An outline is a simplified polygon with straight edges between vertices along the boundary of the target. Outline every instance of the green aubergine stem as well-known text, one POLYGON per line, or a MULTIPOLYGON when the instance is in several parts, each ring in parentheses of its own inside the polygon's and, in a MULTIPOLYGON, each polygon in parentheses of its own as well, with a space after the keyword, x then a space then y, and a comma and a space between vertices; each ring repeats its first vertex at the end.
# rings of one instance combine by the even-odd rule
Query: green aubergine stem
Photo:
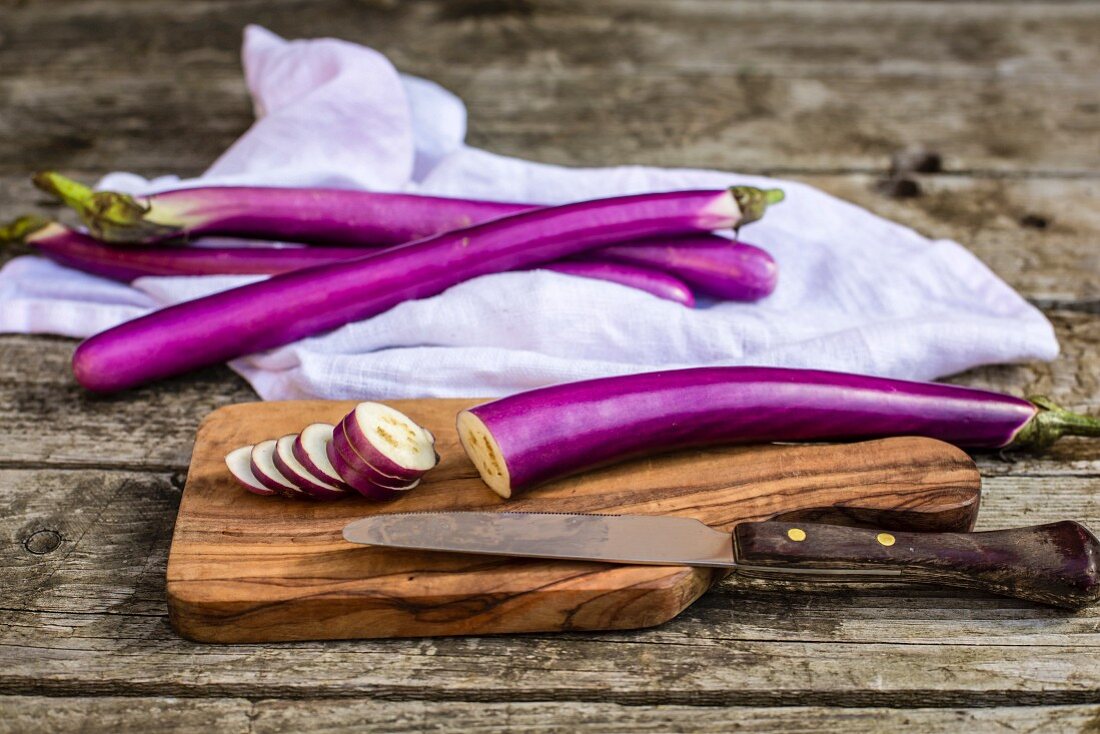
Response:
POLYGON ((1046 449, 1064 436, 1100 437, 1100 418, 1066 410, 1046 396, 1034 395, 1027 398, 1038 410, 1035 416, 1022 427, 1007 448, 1046 449))
POLYGON ((27 237, 50 224, 49 220, 33 215, 24 215, 0 227, 0 244, 23 244, 27 237))
POLYGON ((84 223, 97 238, 118 242, 141 242, 149 239, 169 237, 176 234, 179 228, 178 224, 157 222, 149 218, 150 208, 129 195, 110 191, 97 192, 85 185, 54 172, 38 172, 33 177, 33 183, 42 191, 52 194, 78 213, 84 223))
POLYGON ((779 203, 786 197, 782 189, 761 189, 753 187, 737 187, 730 190, 742 213, 742 218, 735 229, 741 226, 761 219, 768 206, 779 203))

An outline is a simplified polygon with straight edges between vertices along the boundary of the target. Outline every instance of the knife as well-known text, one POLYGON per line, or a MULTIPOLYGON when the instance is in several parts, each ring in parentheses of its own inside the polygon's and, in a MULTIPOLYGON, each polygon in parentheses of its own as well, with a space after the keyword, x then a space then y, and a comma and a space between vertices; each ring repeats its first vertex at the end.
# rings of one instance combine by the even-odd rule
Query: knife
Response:
POLYGON ((344 528, 343 537, 352 543, 400 549, 644 565, 679 565, 724 568, 748 577, 794 581, 895 581, 969 588, 1075 610, 1100 599, 1100 541, 1083 525, 1070 521, 1004 530, 967 533, 892 532, 836 525, 772 520, 737 524, 732 534, 713 529, 695 519, 665 516, 506 512, 420 512, 377 515, 354 521, 344 528))

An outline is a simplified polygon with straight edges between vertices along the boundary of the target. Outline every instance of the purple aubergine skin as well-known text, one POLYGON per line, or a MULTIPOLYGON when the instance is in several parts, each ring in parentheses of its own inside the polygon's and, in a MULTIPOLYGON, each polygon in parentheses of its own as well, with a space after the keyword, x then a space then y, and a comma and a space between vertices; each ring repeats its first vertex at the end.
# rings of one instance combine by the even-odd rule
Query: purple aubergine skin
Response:
POLYGON ((449 232, 354 260, 297 271, 169 307, 102 332, 81 343, 73 357, 75 378, 86 388, 100 392, 118 391, 283 345, 382 313, 402 302, 432 296, 471 278, 559 259, 623 240, 732 228, 751 218, 743 217, 735 195, 775 197, 755 190, 736 189, 729 191, 689 191, 619 197, 529 211, 462 230, 449 232))
POLYGON ((352 444, 341 423, 334 430, 332 445, 335 452, 352 470, 362 477, 376 485, 385 489, 401 490, 422 477, 425 472, 403 470, 400 475, 387 473, 365 458, 352 444))
MULTIPOLYGON (((347 190, 259 187, 221 187, 188 189, 135 198, 111 192, 98 192, 50 171, 35 175, 35 184, 73 206, 96 236, 107 241, 146 245, 172 238, 219 235, 364 247, 396 244, 542 207, 536 205, 347 190)), ((729 240, 710 235, 676 244, 671 250, 665 242, 638 243, 645 249, 635 251, 614 249, 609 257, 619 262, 664 270, 713 298, 743 301, 759 300, 775 289, 777 267, 768 253, 740 242, 731 249, 729 240)))
POLYGON ((54 261, 72 268, 121 282, 131 282, 141 276, 260 275, 283 273, 319 265, 350 260, 359 254, 356 250, 344 248, 306 247, 172 247, 140 249, 110 245, 57 224, 51 224, 26 238, 26 242, 54 261))
POLYGON ((313 477, 303 476, 293 470, 276 450, 273 456, 273 462, 280 473, 311 498, 319 500, 330 500, 341 499, 349 495, 346 489, 332 489, 319 484, 313 477))
POLYGON ((171 228, 163 234, 126 239, 126 231, 109 229, 99 233, 114 241, 148 244, 172 238, 217 235, 348 246, 373 246, 405 243, 441 232, 458 229, 531 209, 532 205, 426 196, 333 189, 312 189, 265 187, 207 187, 171 191, 135 199, 148 211, 146 218, 171 228))
MULTIPOLYGON (((408 468, 395 463, 378 450, 364 433, 356 419, 357 410, 351 410, 334 429, 334 442, 340 439, 340 450, 346 449, 352 453, 354 458, 361 459, 364 464, 385 478, 408 482, 415 481, 430 469, 420 470, 408 468)), ((439 456, 436 452, 433 467, 438 464, 439 456)), ((434 435, 433 438, 433 453, 434 451, 434 435)))
MULTIPOLYGON (((684 280, 671 273, 682 273, 699 284, 702 291, 714 296, 749 301, 767 294, 775 283, 775 262, 762 250, 710 234, 689 238, 671 238, 666 241, 643 240, 609 247, 576 260, 540 266, 546 269, 623 284, 690 307, 694 305, 694 295, 684 280)), ((376 248, 320 247, 190 247, 139 248, 107 244, 61 225, 42 221, 38 230, 23 236, 24 241, 55 262, 81 271, 127 283, 144 276, 271 275, 353 259, 377 252, 376 248)))
POLYGON ((776 287, 778 276, 778 267, 771 255, 758 247, 715 235, 705 234, 688 237, 644 240, 607 247, 586 256, 657 269, 677 277, 697 292, 717 299, 737 301, 756 301, 772 293, 776 287))
POLYGON ((324 501, 345 498, 348 492, 342 490, 334 491, 304 479, 300 480, 279 456, 273 456, 273 462, 280 472, 300 489, 304 498, 324 501))
POLYGON ((587 259, 551 263, 539 265, 535 268, 581 277, 617 283, 690 308, 695 305, 694 295, 686 283, 678 278, 655 269, 622 263, 587 259))
POLYGON ((251 465, 253 474, 259 482, 279 496, 294 499, 299 499, 309 497, 306 493, 299 489, 292 489, 282 485, 262 471, 253 459, 251 465))
POLYGON ((258 488, 250 485, 236 477, 234 477, 238 484, 240 486, 250 493, 259 496, 279 496, 280 493, 266 487, 258 488))
POLYGON ((349 486, 368 499, 375 501, 389 501, 397 498, 404 489, 386 487, 378 484, 369 477, 361 472, 338 451, 335 442, 326 445, 330 461, 341 475, 349 486))
POLYGON ((650 453, 710 445, 783 441, 848 440, 903 435, 927 436, 965 447, 1006 447, 1036 413, 1036 406, 1025 400, 983 390, 831 372, 780 368, 720 367, 677 370, 591 380, 532 390, 469 409, 482 422, 500 447, 513 491, 609 463, 650 453))
MULTIPOLYGON (((253 486, 239 477, 232 471, 231 475, 238 484, 247 491, 258 496, 273 496, 279 493, 267 487, 261 483, 260 487, 253 486)), ((253 473, 254 478, 259 481, 258 477, 253 473)), ((250 458, 250 472, 252 462, 250 458)), ((248 446, 250 451, 252 446, 248 446)))
POLYGON ((293 449, 295 457, 305 468, 316 476, 323 478, 331 484, 347 489, 352 489, 341 477, 331 475, 330 473, 323 470, 313 462, 303 446, 300 438, 295 441, 293 449))
MULTIPOLYGON (((98 276, 129 283, 138 278, 149 276, 273 275, 336 262, 346 261, 376 252, 351 248, 307 247, 176 247, 138 248, 110 245, 57 224, 51 224, 26 238, 26 242, 59 264, 98 276)), ((620 283, 690 307, 695 298, 686 284, 672 276, 650 269, 613 262, 585 261, 568 261, 541 267, 584 277, 620 283)))

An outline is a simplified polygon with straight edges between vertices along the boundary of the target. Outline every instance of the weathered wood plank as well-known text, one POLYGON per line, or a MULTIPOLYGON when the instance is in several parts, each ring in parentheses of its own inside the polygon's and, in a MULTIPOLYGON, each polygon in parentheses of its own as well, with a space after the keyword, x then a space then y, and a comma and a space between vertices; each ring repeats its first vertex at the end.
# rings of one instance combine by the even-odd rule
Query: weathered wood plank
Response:
MULTIPOLYGON (((73 697, 0 696, 0 734, 22 734, 33 731, 91 734, 145 734, 150 731, 165 732, 203 731, 230 734, 245 734, 252 731, 250 719, 254 709, 247 699, 180 699, 161 697, 73 697)), ((274 718, 294 716, 295 706, 277 708, 274 718)), ((1083 712, 1067 712, 1062 715, 1072 720, 1083 712)), ((304 732, 308 725, 302 722, 294 728, 304 732)), ((330 719, 324 723, 331 727, 335 722, 330 719)), ((268 731, 279 731, 273 725, 268 731)), ((321 730, 319 726, 310 730, 321 730)))
MULTIPOLYGON (((79 388, 72 379, 68 365, 75 342, 57 338, 0 336, 0 426, 0 467, 38 465, 140 467, 185 471, 198 423, 206 414, 219 406, 256 399, 248 385, 224 367, 208 369, 192 375, 117 396, 94 396, 79 388)), ((1052 314, 1064 352, 1054 363, 982 368, 958 377, 952 381, 1023 395, 1043 392, 1061 401, 1066 407, 1088 411, 1100 410, 1100 357, 1094 345, 1100 342, 1100 316, 1087 313, 1056 312, 1052 314)), ((1100 472, 1100 444, 1084 439, 1065 439, 1042 455, 1014 455, 1015 465, 992 456, 979 459, 984 473, 1063 473, 1094 474, 1100 472)))
POLYGON ((0 584, 5 590, 1 606, 10 609, 45 609, 93 613, 165 616, 165 563, 183 483, 182 475, 154 474, 133 472, 0 470, 0 536, 7 540, 0 549, 0 584))
MULTIPOLYGON (((1100 130, 1100 94, 1095 88, 1018 82, 927 79, 906 80, 900 92, 897 79, 805 79, 684 72, 661 77, 602 72, 558 78, 533 69, 528 72, 478 72, 476 87, 442 70, 429 75, 463 95, 471 111, 471 143, 501 153, 568 165, 639 164, 733 169, 748 172, 876 171, 884 169, 892 152, 919 142, 941 151, 950 170, 1032 171, 1046 175, 1088 175, 1100 168, 1100 155, 1091 144, 1100 130)), ((212 76, 195 69, 165 72, 143 67, 140 76, 55 79, 31 89, 0 79, 0 97, 11 112, 0 125, 4 138, 21 143, 0 148, 0 171, 72 166, 103 171, 129 167, 145 173, 196 173, 215 159, 252 121, 238 76, 212 76), (83 99, 110 100, 86 108, 83 99)))
POLYGON ((1093 706, 1052 706, 960 709, 891 709, 796 707, 701 707, 679 706, 637 707, 610 704, 573 702, 496 704, 342 701, 261 701, 255 705, 254 731, 258 734, 275 731, 342 731, 349 725, 359 724, 390 732, 471 732, 490 734, 519 731, 541 734, 569 734, 576 732, 637 734, 641 732, 689 732, 723 734, 740 731, 785 734, 849 734, 854 731, 869 732, 913 731, 950 734, 999 730, 1038 732, 1088 732, 1100 722, 1100 708, 1093 706))
MULTIPOLYGON (((1072 614, 982 595, 889 586, 841 586, 811 591, 795 586, 786 594, 762 591, 749 583, 723 582, 670 624, 644 632, 294 644, 274 646, 203 646, 174 636, 163 613, 163 576, 170 524, 179 495, 170 480, 126 472, 0 471, 0 538, 0 582, 9 601, 0 613, 0 691, 20 694, 246 696, 368 696, 379 699, 444 699, 490 701, 563 700, 664 704, 988 705, 998 703, 1084 703, 1100 695, 1100 608, 1072 614), (53 530, 62 540, 55 546, 43 531, 53 530)), ((991 480, 981 522, 988 528, 1075 517, 1100 527, 1097 478, 1064 478, 1054 481, 1008 477, 991 480)))
MULTIPOLYGON (((25 695, 120 695, 251 696, 258 690, 275 697, 370 697, 374 700, 553 701, 568 700, 639 704, 913 706, 1051 705, 1094 702, 1100 693, 1100 651, 1060 645, 762 641, 680 635, 669 640, 659 630, 623 637, 612 635, 500 638, 456 638, 234 647, 195 645, 174 638, 163 621, 144 616, 13 612, 4 614, 0 692, 25 695)), ((775 616, 795 614, 796 603, 773 609, 775 616)), ((905 597, 889 596, 890 604, 904 603, 905 597)))
POLYGON ((1100 195, 1100 180, 981 179, 944 176, 919 177, 923 195, 908 199, 890 199, 875 190, 872 176, 797 176, 804 181, 885 217, 911 227, 929 237, 952 239, 964 245, 1024 296, 1048 308, 1068 307, 1100 313, 1100 212, 1093 204, 1100 195))
POLYGON ((109 69, 112 58, 185 55, 187 62, 235 61, 237 33, 248 21, 268 25, 277 32, 314 38, 335 32, 354 42, 392 44, 396 61, 471 70, 508 69, 508 57, 523 63, 551 60, 554 70, 613 66, 641 71, 677 69, 733 73, 765 69, 844 76, 922 75, 1047 77, 1089 73, 1100 56, 1092 43, 1100 14, 1086 3, 1016 2, 1009 7, 982 2, 956 2, 948 16, 937 3, 798 0, 794 2, 684 0, 674 3, 632 0, 610 0, 597 7, 575 0, 487 3, 471 0, 399 3, 340 0, 204 0, 181 5, 162 0, 137 3, 40 0, 20 3, 21 32, 10 37, 6 45, 18 53, 10 67, 18 72, 34 68, 44 59, 58 67, 71 55, 92 68, 109 69), (55 42, 66 57, 59 58, 35 39, 55 42), (204 22, 210 26, 206 36, 198 32, 204 22))
MULTIPOLYGON (((4 608, 31 612, 165 616, 164 577, 168 547, 180 495, 179 477, 128 472, 33 470, 0 470, 0 535, 10 540, 0 551, 0 582, 6 590, 4 608)), ((725 638, 855 642, 861 640, 887 642, 897 639, 897 623, 915 625, 905 640, 918 642, 947 641, 970 643, 994 641, 1004 644, 1064 644, 1100 646, 1096 624, 1100 608, 1073 615, 1013 601, 964 592, 902 587, 830 587, 810 592, 807 587, 796 587, 799 609, 805 616, 791 620, 775 614, 776 608, 785 608, 791 600, 761 590, 754 584, 731 579, 698 601, 674 623, 724 624, 728 627, 695 630, 691 633, 725 638), (760 612, 729 614, 740 605, 730 601, 747 595, 760 612), (1021 623, 1015 627, 1004 626, 1013 618, 1021 623), (877 617, 886 609, 889 618, 877 617)), ((1093 477, 997 477, 986 481, 978 530, 1078 518, 1100 532, 1100 479, 1093 477)))
POLYGON ((398 734, 422 732, 464 732, 492 734, 520 731, 536 734, 570 734, 577 731, 598 734, 679 731, 719 734, 732 731, 773 732, 785 734, 847 734, 852 731, 878 731, 917 730, 931 734, 1004 729, 1020 731, 1090 731, 1100 723, 1100 706, 1048 706, 956 709, 823 708, 819 707, 714 707, 680 706, 639 707, 602 703, 557 702, 547 703, 387 702, 338 699, 264 700, 253 702, 237 698, 193 699, 134 697, 62 697, 0 696, 0 734, 15 734, 40 729, 55 732, 79 731, 85 734, 139 734, 154 726, 158 731, 199 730, 261 734, 276 732, 342 732, 354 728, 398 734))
POLYGON ((47 464, 166 468, 177 471, 186 471, 197 426, 204 415, 223 405, 257 399, 245 382, 224 367, 213 368, 165 383, 118 396, 98 396, 81 389, 71 377, 70 361, 75 342, 65 338, 0 336, 0 422, 5 428, 0 434, 0 466, 47 464))
POLYGON ((472 109, 471 142, 494 150, 559 163, 590 165, 620 163, 722 167, 751 171, 879 170, 899 147, 919 142, 941 149, 949 169, 1085 174, 1100 171, 1100 152, 1090 143, 1100 129, 1100 95, 1091 73, 1100 59, 1092 40, 1100 29, 1100 12, 1088 5, 959 5, 949 14, 922 4, 827 3, 643 3, 590 6, 580 3, 366 3, 332 0, 323 4, 242 2, 54 4, 30 2, 12 11, 0 50, 0 99, 9 113, 0 122, 0 171, 22 171, 29 167, 134 168, 145 173, 194 173, 215 158, 251 121, 237 60, 240 28, 253 21, 294 37, 333 34, 379 47, 405 70, 434 78, 464 96, 472 109))

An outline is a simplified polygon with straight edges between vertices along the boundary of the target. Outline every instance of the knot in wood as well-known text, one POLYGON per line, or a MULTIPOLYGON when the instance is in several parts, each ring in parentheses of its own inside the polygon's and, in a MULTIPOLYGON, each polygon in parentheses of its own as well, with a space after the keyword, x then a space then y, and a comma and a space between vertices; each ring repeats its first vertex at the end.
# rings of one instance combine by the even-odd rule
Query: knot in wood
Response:
POLYGON ((23 545, 26 551, 35 555, 44 555, 50 553, 60 546, 63 538, 56 530, 45 529, 34 532, 24 540, 23 545))

